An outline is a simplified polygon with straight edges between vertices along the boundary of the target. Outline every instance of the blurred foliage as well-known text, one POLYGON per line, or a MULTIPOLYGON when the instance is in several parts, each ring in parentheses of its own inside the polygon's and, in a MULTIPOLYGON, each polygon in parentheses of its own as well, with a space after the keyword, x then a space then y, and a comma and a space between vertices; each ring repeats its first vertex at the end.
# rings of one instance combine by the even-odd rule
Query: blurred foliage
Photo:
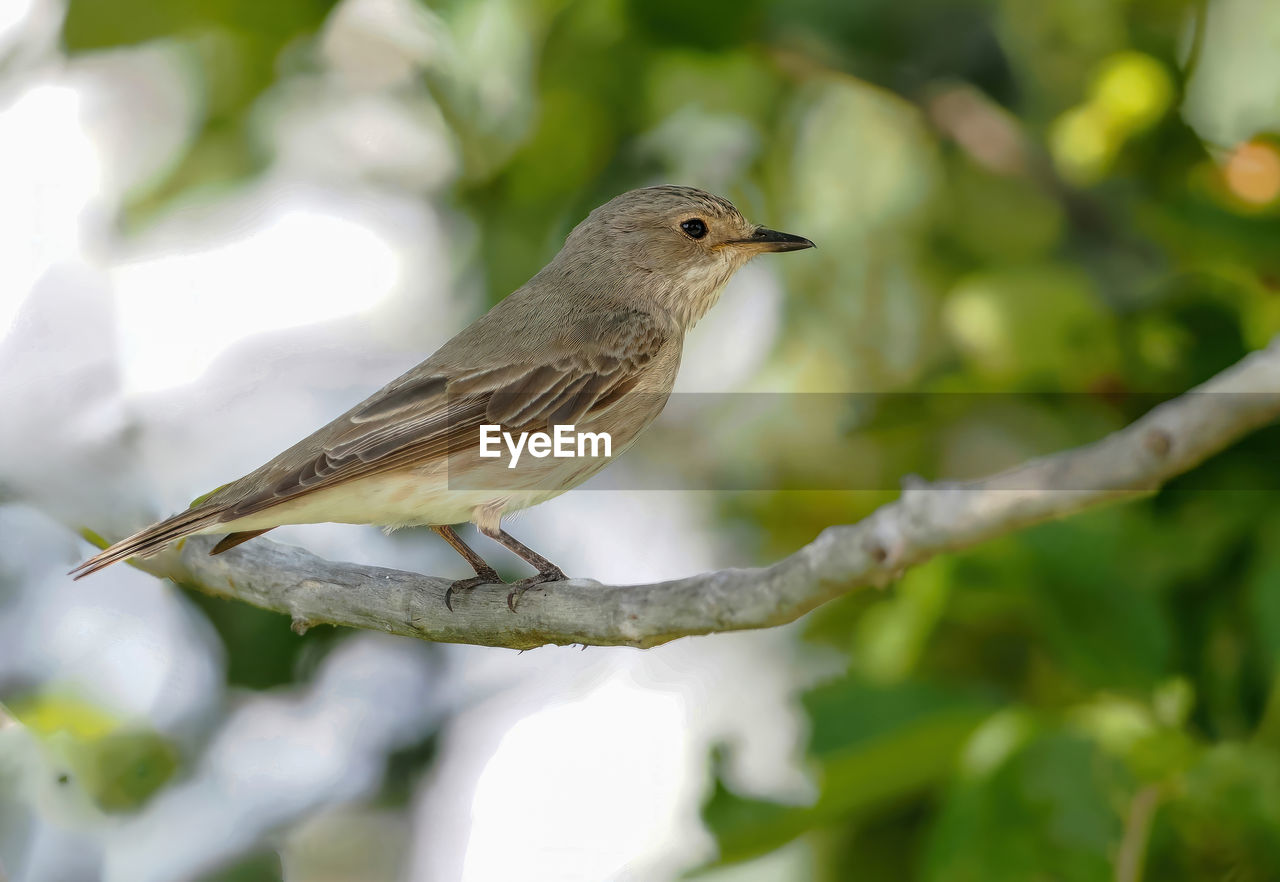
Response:
POLYGON ((136 811, 175 777, 180 761, 176 745, 162 735, 115 719, 100 708, 78 699, 47 692, 12 703, 12 716, 38 738, 45 753, 46 764, 54 770, 59 787, 73 787, 86 794, 93 805, 107 813, 136 811))
POLYGON ((199 882, 280 882, 285 878, 280 856, 277 852, 264 850, 240 858, 228 866, 220 868, 200 878, 199 882))
POLYGON ((341 633, 334 628, 325 626, 312 628, 302 635, 281 633, 283 619, 279 614, 233 602, 193 590, 189 596, 217 630, 226 648, 227 678, 228 685, 253 689, 266 689, 307 678, 341 633))
MULTIPOLYGON (((386 91, 435 103, 459 156, 459 178, 444 198, 479 231, 474 258, 492 302, 530 277, 585 211, 626 188, 665 179, 724 191, 750 216, 813 238, 822 246, 805 260, 777 262, 789 298, 773 354, 757 389, 921 393, 910 406, 853 404, 837 433, 764 416, 722 439, 715 463, 691 454, 688 469, 751 469, 794 486, 826 487, 851 458, 871 473, 865 490, 744 493, 722 497, 721 514, 762 563, 795 549, 830 523, 854 521, 888 499, 897 476, 960 477, 1102 435, 1226 366, 1280 332, 1280 61, 1264 37, 1280 30, 1280 7, 1254 0, 856 0, 599 0, 443 0, 423 7, 444 45, 386 91)), ((844 653, 848 671, 804 696, 816 801, 795 807, 738 792, 718 773, 704 813, 726 863, 752 858, 798 837, 812 844, 820 879, 1111 880, 1122 862, 1133 879, 1280 879, 1280 516, 1275 511, 1280 433, 1267 430, 1144 502, 1049 525, 910 572, 890 591, 838 600, 809 617, 803 639, 844 653)), ((186 46, 201 90, 202 117, 185 158, 130 209, 144 220, 196 188, 233 186, 273 161, 261 121, 273 91, 323 69, 324 0, 182 2, 70 0, 64 39, 74 53, 164 38, 186 46)), ((211 601, 202 603, 228 644, 233 681, 259 689, 304 674, 296 638, 266 613, 211 601)))

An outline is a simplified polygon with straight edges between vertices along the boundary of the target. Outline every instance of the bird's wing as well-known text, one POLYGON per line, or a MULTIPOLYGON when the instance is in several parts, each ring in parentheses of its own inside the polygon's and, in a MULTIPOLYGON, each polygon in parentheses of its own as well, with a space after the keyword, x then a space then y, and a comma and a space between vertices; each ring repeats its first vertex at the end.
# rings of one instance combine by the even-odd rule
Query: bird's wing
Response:
POLYGON ((478 426, 497 423, 509 431, 533 431, 597 418, 633 388, 643 371, 673 334, 649 314, 632 310, 619 310, 587 316, 574 324, 542 357, 528 355, 501 366, 460 366, 447 370, 433 369, 431 360, 393 383, 279 457, 216 494, 209 502, 224 508, 220 520, 225 523, 316 491, 357 479, 429 463, 478 444, 478 426))

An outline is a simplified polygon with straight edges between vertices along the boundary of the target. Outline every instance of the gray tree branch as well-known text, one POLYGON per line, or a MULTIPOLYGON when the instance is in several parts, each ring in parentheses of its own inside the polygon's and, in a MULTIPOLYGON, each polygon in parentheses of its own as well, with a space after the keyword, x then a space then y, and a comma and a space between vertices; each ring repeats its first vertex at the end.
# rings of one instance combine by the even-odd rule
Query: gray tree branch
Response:
POLYGON ((823 603, 863 586, 887 584, 908 566, 1039 523, 1112 502, 1146 495, 1250 432, 1280 417, 1280 338, 1195 389, 1157 407, 1131 425, 1092 444, 1035 460, 977 481, 931 483, 909 481, 902 496, 857 524, 829 527, 810 544, 768 568, 723 570, 655 584, 608 586, 582 578, 530 588, 514 613, 507 606, 507 587, 485 586, 454 596, 452 613, 443 602, 450 579, 322 559, 301 549, 259 539, 215 557, 206 554, 217 537, 195 537, 156 558, 137 562, 142 569, 196 589, 290 615, 298 631, 317 624, 345 625, 431 640, 525 649, 549 643, 650 647, 687 635, 768 627, 790 622, 823 603))

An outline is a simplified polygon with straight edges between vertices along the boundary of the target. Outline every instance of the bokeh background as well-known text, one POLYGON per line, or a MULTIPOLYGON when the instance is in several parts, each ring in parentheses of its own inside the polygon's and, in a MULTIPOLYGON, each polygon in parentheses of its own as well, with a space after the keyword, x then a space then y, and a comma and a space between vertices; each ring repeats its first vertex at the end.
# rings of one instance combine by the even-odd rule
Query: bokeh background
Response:
MULTIPOLYGON (((1280 6, 1271 0, 575 0, 0 0, 0 702, 0 877, 20 882, 207 880, 717 880, 1263 880, 1280 878, 1280 434, 1261 432, 1145 501, 1048 525, 913 569, 888 590, 851 595, 782 630, 686 639, 654 650, 546 648, 531 652, 430 645, 323 627, 295 636, 284 617, 180 590, 122 565, 74 585, 63 573, 90 550, 77 530, 119 535, 254 467, 416 362, 539 268, 588 209, 633 186, 678 181, 726 194, 752 219, 815 239, 818 251, 753 263, 690 337, 680 390, 719 395, 717 407, 680 406, 616 468, 628 479, 571 493, 522 517, 513 530, 571 573, 627 583, 770 561, 890 500, 902 475, 955 479, 1097 437, 1227 366, 1280 330, 1280 6), (727 419, 722 394, 860 393, 816 423, 756 406, 727 419), (714 442, 664 447, 661 436, 714 442)), ((330 557, 463 576, 464 565, 430 533, 318 524, 272 534, 330 557)))

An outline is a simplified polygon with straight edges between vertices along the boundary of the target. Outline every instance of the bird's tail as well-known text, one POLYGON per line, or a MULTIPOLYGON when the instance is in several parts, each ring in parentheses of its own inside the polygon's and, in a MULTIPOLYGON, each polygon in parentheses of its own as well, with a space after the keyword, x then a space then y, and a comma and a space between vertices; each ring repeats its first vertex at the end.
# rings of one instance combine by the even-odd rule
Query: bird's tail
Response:
POLYGON ((185 511, 150 526, 112 545, 75 567, 69 574, 78 579, 96 572, 116 562, 133 557, 148 557, 156 554, 172 542, 197 532, 220 521, 223 509, 219 507, 199 507, 185 511))

